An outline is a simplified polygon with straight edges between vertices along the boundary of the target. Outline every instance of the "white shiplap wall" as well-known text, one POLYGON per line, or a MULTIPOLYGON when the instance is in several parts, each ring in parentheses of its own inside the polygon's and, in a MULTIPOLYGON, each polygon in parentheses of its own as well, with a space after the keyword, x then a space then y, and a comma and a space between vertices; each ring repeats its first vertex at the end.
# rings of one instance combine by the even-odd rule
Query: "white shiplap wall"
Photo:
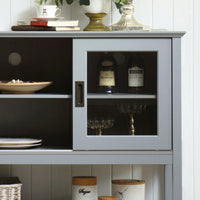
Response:
MULTIPOLYGON (((200 122, 199 124, 200 116, 200 93, 199 89, 200 83, 200 72, 199 68, 200 62, 200 1, 198 0, 134 0, 135 7, 135 15, 137 20, 156 29, 165 28, 171 30, 183 30, 188 33, 182 39, 182 89, 183 105, 182 104, 183 133, 183 200, 200 200, 199 182, 200 178, 200 122)), ((59 200, 69 199, 70 191, 70 180, 64 177, 70 177, 78 172, 81 174, 97 174, 101 182, 104 178, 108 184, 112 177, 129 177, 133 176, 142 177, 152 182, 147 185, 153 185, 148 187, 147 192, 154 188, 147 200, 163 199, 158 195, 162 195, 162 185, 163 181, 162 179, 163 167, 154 166, 112 166, 108 165, 104 166, 18 166, 0 166, 0 176, 7 175, 18 175, 24 183, 23 196, 26 200, 54 199, 59 200), (150 177, 159 177, 156 181, 150 177), (60 179, 63 185, 59 185, 60 179), (63 192, 58 194, 58 190, 63 192), (40 185, 36 184, 40 181, 40 185)), ((1 0, 0 13, 0 31, 10 30, 10 26, 16 24, 16 20, 27 19, 31 16, 34 16, 34 0, 1 0)), ((82 11, 76 2, 72 7, 65 5, 63 8, 63 16, 73 19, 79 18, 82 28, 86 25, 88 20, 84 15, 82 11)), ((104 19, 105 23, 109 25, 117 21, 119 17, 118 11, 112 4, 112 9, 108 16, 104 19)), ((100 192, 105 190, 108 194, 110 189, 107 185, 101 184, 100 192)))
POLYGON ((111 195, 111 179, 123 179, 127 178, 142 179, 146 181, 146 200, 164 200, 164 166, 158 165, 0 165, 0 176, 18 176, 23 185, 22 188, 22 200, 71 200, 71 182, 72 176, 97 176, 98 184, 98 195, 111 195))

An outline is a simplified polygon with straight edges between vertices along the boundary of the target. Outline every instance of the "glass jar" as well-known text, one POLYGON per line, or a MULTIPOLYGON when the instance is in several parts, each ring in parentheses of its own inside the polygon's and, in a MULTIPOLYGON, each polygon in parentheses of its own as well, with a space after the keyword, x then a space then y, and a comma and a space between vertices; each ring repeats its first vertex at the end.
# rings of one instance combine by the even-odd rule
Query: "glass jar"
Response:
POLYGON ((133 0, 127 0, 125 4, 121 6, 120 10, 122 14, 120 19, 117 23, 112 25, 111 28, 111 30, 116 31, 121 31, 138 30, 147 30, 150 28, 147 26, 145 26, 136 21, 136 20, 133 14, 134 10, 134 7, 132 3, 133 0))

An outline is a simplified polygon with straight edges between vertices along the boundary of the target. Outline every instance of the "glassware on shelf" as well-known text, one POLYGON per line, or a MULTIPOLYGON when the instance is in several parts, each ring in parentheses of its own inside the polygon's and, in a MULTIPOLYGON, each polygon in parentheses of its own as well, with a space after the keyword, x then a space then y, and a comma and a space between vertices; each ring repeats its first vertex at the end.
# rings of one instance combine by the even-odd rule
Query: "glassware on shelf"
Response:
POLYGON ((136 20, 133 14, 134 10, 134 5, 132 3, 133 0, 127 0, 125 4, 121 6, 120 10, 122 14, 120 20, 116 23, 112 25, 111 26, 111 30, 114 31, 121 31, 138 30, 149 30, 149 27, 147 26, 145 26, 136 21, 136 20))
POLYGON ((100 135, 100 137, 103 133, 104 128, 105 129, 112 128, 114 124, 114 119, 105 119, 101 118, 103 119, 98 118, 100 119, 96 118, 89 118, 88 121, 88 128, 96 130, 96 135, 100 135))
POLYGON ((129 124, 130 122, 129 134, 131 135, 135 135, 134 117, 135 114, 140 114, 144 112, 147 106, 146 104, 142 103, 122 103, 118 105, 118 108, 121 113, 123 113, 128 114, 130 119, 129 124))

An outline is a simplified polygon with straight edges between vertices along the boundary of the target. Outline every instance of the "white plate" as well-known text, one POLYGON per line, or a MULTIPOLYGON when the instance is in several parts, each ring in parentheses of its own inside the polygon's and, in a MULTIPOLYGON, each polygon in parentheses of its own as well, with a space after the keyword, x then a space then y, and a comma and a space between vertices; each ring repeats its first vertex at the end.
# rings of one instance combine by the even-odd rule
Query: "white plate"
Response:
POLYGON ((14 149, 19 148, 27 148, 39 146, 42 144, 40 143, 36 144, 32 144, 22 145, 21 144, 15 145, 0 145, 0 148, 16 148, 14 149))
POLYGON ((0 138, 0 146, 7 145, 29 145, 38 143, 42 142, 42 139, 38 139, 26 138, 0 138))
POLYGON ((64 18, 65 17, 60 17, 46 18, 42 18, 34 17, 36 18, 31 18, 39 21, 50 21, 63 20, 64 18))

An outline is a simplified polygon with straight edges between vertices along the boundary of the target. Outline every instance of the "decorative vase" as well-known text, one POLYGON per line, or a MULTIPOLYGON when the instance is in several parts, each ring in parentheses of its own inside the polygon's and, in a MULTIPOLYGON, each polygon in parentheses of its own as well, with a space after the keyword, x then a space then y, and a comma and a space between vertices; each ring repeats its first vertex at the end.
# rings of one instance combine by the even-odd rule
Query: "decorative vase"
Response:
POLYGON ((89 17, 90 21, 86 28, 85 27, 84 31, 108 31, 110 30, 109 27, 105 26, 102 21, 104 16, 109 12, 111 5, 111 0, 90 0, 90 5, 88 6, 83 5, 82 7, 83 7, 85 14, 85 15, 89 17))
POLYGON ((132 4, 133 0, 127 0, 126 3, 125 2, 123 6, 121 6, 120 10, 122 14, 120 19, 117 23, 112 25, 111 28, 111 30, 116 31, 121 31, 138 30, 147 30, 150 28, 147 26, 145 26, 136 21, 136 20, 133 14, 134 10, 134 5, 132 4))

